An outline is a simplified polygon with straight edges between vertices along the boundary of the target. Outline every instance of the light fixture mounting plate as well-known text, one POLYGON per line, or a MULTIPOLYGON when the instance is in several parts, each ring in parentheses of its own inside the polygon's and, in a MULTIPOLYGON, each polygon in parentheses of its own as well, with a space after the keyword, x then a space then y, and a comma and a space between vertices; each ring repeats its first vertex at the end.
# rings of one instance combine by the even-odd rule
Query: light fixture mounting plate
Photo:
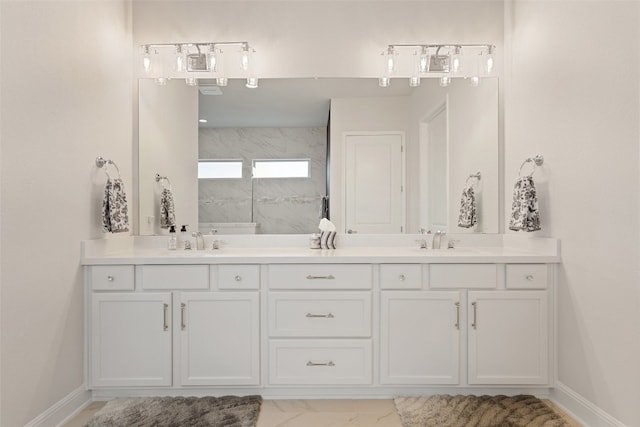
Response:
POLYGON ((428 72, 450 72, 450 55, 431 55, 429 58, 429 65, 428 72))
POLYGON ((208 63, 207 59, 206 54, 198 53, 194 53, 196 54, 191 54, 187 55, 187 71, 194 72, 200 72, 209 71, 208 63))

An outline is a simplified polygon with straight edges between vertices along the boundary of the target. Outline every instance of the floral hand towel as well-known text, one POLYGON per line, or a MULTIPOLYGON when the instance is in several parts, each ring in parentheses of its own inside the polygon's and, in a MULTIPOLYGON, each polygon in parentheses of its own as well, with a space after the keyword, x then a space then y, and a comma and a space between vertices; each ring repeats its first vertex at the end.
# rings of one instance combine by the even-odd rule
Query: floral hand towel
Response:
POLYGON ((515 184, 513 196, 512 211, 509 227, 509 229, 516 231, 523 230, 529 232, 540 230, 540 220, 538 208, 538 204, 534 182, 532 176, 525 176, 518 179, 515 184))
POLYGON ((119 178, 115 179, 108 178, 105 188, 102 209, 103 231, 112 233, 129 231, 128 216, 128 209, 123 181, 119 178))
POLYGON ((463 189, 461 198, 460 211, 458 222, 458 226, 464 228, 471 228, 477 224, 477 214, 476 199, 474 190, 472 186, 468 186, 463 189))
POLYGON ((165 187, 162 191, 160 199, 160 224, 161 228, 168 228, 176 225, 175 218, 175 209, 173 196, 171 190, 165 187))

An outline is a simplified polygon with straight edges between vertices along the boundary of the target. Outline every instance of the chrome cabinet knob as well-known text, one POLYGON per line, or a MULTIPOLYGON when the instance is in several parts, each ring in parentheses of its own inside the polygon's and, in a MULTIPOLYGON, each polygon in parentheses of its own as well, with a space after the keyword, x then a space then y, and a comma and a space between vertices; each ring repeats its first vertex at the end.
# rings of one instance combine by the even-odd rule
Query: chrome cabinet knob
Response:
POLYGON ((107 281, 112 282, 113 282, 115 278, 113 276, 109 275, 108 277, 107 275, 107 281))
POLYGON ((236 275, 234 278, 236 282, 237 281, 238 282, 242 280, 242 277, 240 275, 236 275))
POLYGON ((402 274, 399 276, 399 280, 401 281, 405 281, 406 278, 404 274, 402 274))

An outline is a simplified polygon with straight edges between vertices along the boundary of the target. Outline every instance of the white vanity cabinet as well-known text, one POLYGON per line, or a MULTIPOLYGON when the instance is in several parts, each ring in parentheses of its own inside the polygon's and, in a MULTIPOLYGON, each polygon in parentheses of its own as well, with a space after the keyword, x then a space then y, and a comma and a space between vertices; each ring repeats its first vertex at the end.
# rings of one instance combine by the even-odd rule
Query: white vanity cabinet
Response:
POLYGON ((455 291, 446 292, 420 291, 383 291, 381 298, 381 339, 380 380, 382 384, 459 384, 460 338, 460 293, 455 291))
POLYGON ((496 250, 494 255, 461 251, 452 253, 407 251, 407 255, 397 255, 398 249, 376 249, 362 255, 356 250, 290 253, 252 250, 215 254, 165 254, 165 259, 147 258, 100 258, 85 263, 86 305, 86 385, 96 397, 109 398, 123 395, 252 393, 267 397, 290 396, 382 396, 446 392, 472 393, 487 390, 531 393, 553 387, 555 355, 555 277, 557 256, 522 255, 520 251, 496 250))
POLYGON ((276 385, 368 385, 372 383, 372 264, 282 264, 269 266, 268 281, 269 384, 276 385))
POLYGON ((382 384, 503 385, 547 385, 552 381, 549 375, 550 337, 548 301, 550 297, 547 287, 549 276, 547 264, 433 264, 425 266, 427 280, 416 291, 416 284, 407 281, 409 266, 387 265, 381 267, 381 351, 380 380, 382 384), (395 274, 388 274, 384 270, 391 270, 395 274), (466 370, 466 378, 459 377, 466 370))
POLYGON ((548 350, 549 346, 548 313, 547 304, 548 296, 546 291, 470 291, 468 298, 469 325, 468 330, 468 384, 545 384, 549 383, 548 364, 549 357, 548 350))
POLYGON ((257 292, 183 292, 176 295, 179 308, 179 325, 177 326, 176 345, 180 352, 179 365, 180 385, 259 385, 259 300, 257 292))
POLYGON ((122 274, 134 266, 89 266, 90 322, 88 357, 88 383, 91 388, 111 387, 204 386, 233 386, 260 385, 260 355, 259 265, 228 266, 190 265, 135 265, 135 275, 122 274), (112 282, 118 283, 116 292, 110 292, 112 282), (122 283, 127 276, 127 285, 122 283))
POLYGON ((171 293, 133 293, 110 292, 91 294, 90 339, 89 355, 90 359, 90 384, 95 387, 132 386, 171 386, 172 363, 171 352, 172 338, 171 333, 171 293))

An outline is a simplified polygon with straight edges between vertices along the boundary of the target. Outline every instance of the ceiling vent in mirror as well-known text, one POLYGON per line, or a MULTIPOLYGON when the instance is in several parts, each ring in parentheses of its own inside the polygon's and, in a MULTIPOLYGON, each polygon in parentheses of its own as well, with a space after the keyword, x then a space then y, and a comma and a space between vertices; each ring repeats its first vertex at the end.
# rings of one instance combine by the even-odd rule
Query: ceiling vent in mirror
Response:
POLYGON ((226 86, 229 78, 239 78, 246 79, 248 88, 258 88, 258 79, 255 75, 254 56, 255 51, 246 41, 242 42, 217 42, 146 44, 141 46, 141 78, 153 78, 159 85, 164 85, 170 79, 184 79, 187 85, 196 86, 199 79, 215 79, 218 86, 226 86))
POLYGON ((223 94, 221 88, 218 86, 200 86, 199 89, 200 93, 204 95, 213 96, 221 95, 223 94))
POLYGON ((388 46, 381 54, 383 58, 379 82, 380 87, 390 87, 392 78, 408 78, 410 87, 420 86, 420 78, 440 78, 440 86, 448 86, 453 76, 468 79, 472 86, 477 86, 480 78, 492 76, 494 72, 495 54, 495 46, 491 44, 395 44, 388 46))

